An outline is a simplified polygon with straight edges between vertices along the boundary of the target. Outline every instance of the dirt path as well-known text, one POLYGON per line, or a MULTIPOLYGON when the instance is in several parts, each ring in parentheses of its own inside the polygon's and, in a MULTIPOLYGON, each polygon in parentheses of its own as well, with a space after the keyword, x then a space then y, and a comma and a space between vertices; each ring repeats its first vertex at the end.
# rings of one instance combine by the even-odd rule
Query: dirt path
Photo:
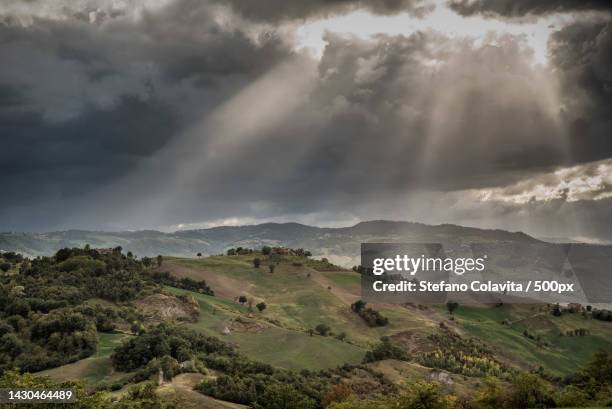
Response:
POLYGON ((218 400, 193 390, 194 386, 198 384, 204 377, 202 374, 187 373, 177 375, 172 381, 161 385, 158 389, 159 395, 174 395, 173 397, 178 400, 179 407, 186 408, 211 409, 246 409, 246 406, 225 401, 218 400))

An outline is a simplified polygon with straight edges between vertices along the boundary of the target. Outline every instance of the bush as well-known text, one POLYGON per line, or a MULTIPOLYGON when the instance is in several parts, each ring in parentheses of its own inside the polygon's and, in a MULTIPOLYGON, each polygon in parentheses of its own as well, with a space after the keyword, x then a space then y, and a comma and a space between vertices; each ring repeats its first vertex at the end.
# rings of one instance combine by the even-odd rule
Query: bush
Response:
POLYGON ((319 334, 323 336, 327 336, 331 330, 331 329, 328 325, 324 324, 319 324, 315 327, 315 331, 319 334))
POLYGON ((273 384, 265 388, 264 393, 255 401, 254 408, 257 409, 314 409, 316 406, 313 400, 297 392, 295 388, 289 385, 275 385, 273 384))
POLYGON ((388 324, 388 319, 381 314, 377 311, 373 309, 366 307, 367 303, 361 300, 359 300, 351 305, 351 309, 359 315, 370 327, 374 327, 385 326, 388 324))
POLYGON ((551 394, 547 389, 540 378, 532 374, 518 374, 512 381, 512 388, 508 398, 508 406, 515 408, 545 408, 556 407, 556 404, 551 394))
POLYGON ((381 337, 381 342, 376 345, 371 351, 367 351, 362 363, 366 363, 373 362, 388 359, 395 359, 399 360, 408 361, 409 357, 408 353, 403 349, 392 343, 388 337, 381 337))

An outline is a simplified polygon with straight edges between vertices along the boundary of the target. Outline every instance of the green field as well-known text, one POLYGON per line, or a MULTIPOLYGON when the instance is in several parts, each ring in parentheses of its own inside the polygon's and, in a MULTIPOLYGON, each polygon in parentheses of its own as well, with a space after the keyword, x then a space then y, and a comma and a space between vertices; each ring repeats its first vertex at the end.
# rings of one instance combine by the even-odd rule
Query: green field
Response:
POLYGON ((506 305, 501 307, 466 307, 460 306, 454 314, 458 324, 470 334, 484 340, 498 351, 503 351, 504 356, 526 368, 532 368, 540 365, 555 375, 566 375, 574 372, 588 362, 594 352, 600 349, 612 351, 612 336, 609 323, 584 318, 579 314, 565 314, 561 317, 554 317, 548 312, 539 312, 540 306, 522 305, 506 305), (589 328, 590 335, 579 337, 560 336, 566 329, 589 328), (534 340, 528 338, 522 333, 526 330, 532 334, 540 336, 548 345, 540 345, 534 340), (502 325, 503 320, 508 320, 512 325, 502 325))
POLYGON ((92 386, 104 381, 111 381, 119 379, 126 374, 117 372, 113 369, 110 358, 114 348, 130 336, 129 335, 114 333, 99 333, 99 340, 96 353, 91 357, 69 364, 40 372, 39 374, 49 376, 56 381, 76 380, 83 381, 85 385, 92 386))
POLYGON ((378 309, 390 318, 390 325, 382 328, 371 328, 356 314, 350 310, 350 301, 346 299, 345 295, 352 295, 353 301, 359 298, 360 290, 360 276, 352 271, 318 272, 306 266, 295 266, 291 264, 291 259, 280 264, 275 270, 274 274, 270 274, 264 261, 261 268, 255 269, 252 265, 252 256, 238 256, 232 257, 218 256, 200 260, 194 259, 177 259, 173 261, 184 267, 189 267, 195 271, 204 270, 230 278, 241 286, 237 292, 257 301, 263 300, 268 307, 263 314, 255 314, 260 318, 275 322, 282 328, 303 332, 322 323, 330 326, 334 334, 346 332, 348 342, 362 348, 368 348, 383 336, 403 331, 414 330, 429 331, 436 327, 437 322, 426 316, 398 306, 382 306, 378 309))
POLYGON ((332 337, 310 336, 307 332, 285 328, 269 322, 275 318, 268 316, 267 311, 262 314, 254 313, 258 317, 253 321, 259 321, 268 328, 258 333, 246 332, 233 332, 228 335, 223 335, 224 323, 231 319, 246 314, 247 308, 233 302, 214 297, 172 288, 166 288, 170 291, 177 294, 184 293, 191 293, 199 303, 201 312, 198 322, 187 325, 208 335, 219 337, 229 342, 236 343, 242 353, 253 359, 289 369, 321 369, 334 367, 346 363, 360 363, 366 349, 340 341, 332 337))
MULTIPOLYGON (((316 271, 305 264, 296 266, 291 258, 285 260, 270 274, 264 259, 260 269, 253 268, 251 255, 241 256, 218 256, 201 259, 173 259, 172 263, 196 272, 205 271, 233 280, 239 294, 243 294, 257 302, 263 300, 268 306, 264 313, 254 312, 253 319, 274 324, 271 328, 256 334, 233 333, 225 337, 238 344, 243 352, 250 356, 276 365, 294 368, 329 367, 341 362, 357 363, 365 350, 382 336, 406 332, 416 332, 422 336, 435 331, 439 322, 444 321, 466 335, 479 338, 491 347, 505 363, 525 369, 541 366, 553 375, 566 375, 574 372, 587 363, 594 352, 599 349, 612 350, 612 326, 605 322, 583 318, 581 314, 565 314, 561 317, 554 317, 548 312, 539 312, 541 306, 521 305, 495 307, 491 306, 473 307, 461 306, 455 313, 455 321, 448 321, 449 315, 444 306, 434 307, 422 311, 393 305, 375 305, 376 309, 389 318, 389 325, 381 328, 369 328, 351 309, 346 294, 358 299, 360 291, 360 276, 352 271, 316 271), (305 337, 304 332, 320 323, 328 324, 334 333, 346 332, 347 342, 342 343, 330 337, 305 337), (558 335, 577 328, 587 328, 590 332, 588 336, 576 337, 558 335), (532 334, 540 337, 541 344, 523 335, 525 329, 532 334), (505 320, 511 322, 510 326, 501 324, 505 320)), ((202 312, 201 320, 196 326, 214 335, 219 335, 224 321, 236 315, 246 313, 246 309, 233 301, 214 297, 199 296, 202 312), (224 305, 214 314, 209 312, 214 304, 224 305)))
POLYGON ((112 353, 114 349, 122 343, 126 339, 130 336, 125 334, 119 333, 98 333, 99 340, 95 357, 100 358, 105 357, 109 357, 112 353))

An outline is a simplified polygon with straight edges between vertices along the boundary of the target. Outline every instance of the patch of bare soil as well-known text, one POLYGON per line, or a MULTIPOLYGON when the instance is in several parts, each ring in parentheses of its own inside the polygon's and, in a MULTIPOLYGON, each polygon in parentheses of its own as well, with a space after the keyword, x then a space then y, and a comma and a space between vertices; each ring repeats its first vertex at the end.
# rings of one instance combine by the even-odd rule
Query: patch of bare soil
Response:
POLYGON ((435 348, 434 344, 427 337, 427 335, 419 331, 404 331, 393 335, 390 337, 393 342, 404 349, 411 354, 433 352, 435 348))
POLYGON ((392 388, 391 386, 383 382, 371 372, 360 368, 354 368, 348 375, 344 382, 349 386, 354 393, 360 396, 370 396, 373 394, 385 394, 391 392, 392 388))
POLYGON ((257 321, 247 319, 243 317, 238 316, 230 320, 225 323, 225 327, 231 332, 252 333, 258 333, 263 331, 269 327, 257 321))
POLYGON ((150 325, 154 325, 166 321, 192 321, 196 320, 199 313, 198 303, 191 299, 191 301, 188 297, 182 298, 164 294, 154 294, 138 300, 134 303, 137 309, 145 318, 145 322, 150 325))
POLYGON ((192 389, 204 378, 203 374, 187 373, 185 374, 180 374, 173 378, 172 381, 162 384, 157 390, 159 395, 172 400, 176 402, 177 407, 188 409, 246 409, 246 406, 229 402, 218 400, 200 393, 192 389))

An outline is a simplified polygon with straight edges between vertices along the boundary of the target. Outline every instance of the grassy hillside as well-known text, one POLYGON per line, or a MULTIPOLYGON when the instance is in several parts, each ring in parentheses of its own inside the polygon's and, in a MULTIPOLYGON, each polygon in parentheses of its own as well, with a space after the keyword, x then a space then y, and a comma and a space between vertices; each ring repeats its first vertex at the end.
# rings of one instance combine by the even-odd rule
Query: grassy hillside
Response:
MULTIPOLYGON (((536 383, 539 388, 561 388, 563 378, 584 369, 598 349, 612 352, 612 324, 592 318, 589 314, 565 312, 557 317, 547 305, 459 306, 451 316, 445 306, 367 304, 389 322, 374 327, 351 307, 360 297, 360 275, 322 260, 294 255, 265 255, 260 252, 195 258, 164 257, 160 266, 151 260, 141 261, 116 251, 111 254, 76 249, 59 253, 48 259, 15 262, 1 277, 10 308, 53 334, 48 339, 59 339, 51 320, 74 316, 86 322, 93 348, 75 362, 68 347, 59 366, 38 373, 59 382, 80 380, 89 390, 112 390, 113 399, 158 398, 186 407, 218 407, 237 408, 261 398, 264 389, 277 387, 279 382, 295 386, 301 397, 315 400, 319 406, 334 388, 348 388, 354 396, 369 399, 378 393, 401 395, 422 382, 434 382, 442 393, 466 398, 487 389, 486 376, 494 376, 506 390, 515 390, 518 385, 536 383), (30 309, 25 310, 18 294, 24 294, 30 309), (157 386, 160 368, 168 379, 157 386), (55 288, 56 284, 71 281, 74 287, 55 288), (255 267, 254 258, 260 259, 260 267, 255 267), (569 336, 578 330, 582 336, 569 336)), ((53 352, 57 345, 5 325, 12 338, 21 337, 32 350, 44 357, 39 345, 53 352)), ((6 311, 6 323, 18 322, 6 311)), ((80 333, 77 327, 71 336, 76 339, 80 333)), ((605 398, 593 398, 588 402, 602 402, 605 398)))
POLYGON ((531 369, 542 366, 545 371, 557 376, 569 375, 587 363, 594 352, 599 349, 612 351, 612 325, 607 322, 584 318, 581 314, 565 314, 557 318, 542 306, 523 305, 489 306, 459 306, 452 321, 444 306, 422 309, 392 305, 375 305, 374 308, 390 319, 388 326, 371 328, 350 309, 350 304, 360 297, 359 275, 351 271, 317 271, 304 262, 299 266, 294 258, 286 257, 271 275, 264 263, 258 270, 252 266, 253 255, 235 256, 217 256, 200 259, 186 259, 176 258, 165 261, 161 269, 196 279, 205 279, 223 295, 215 297, 195 295, 201 307, 200 321, 194 325, 209 333, 221 336, 225 323, 240 315, 245 316, 248 308, 237 303, 234 298, 244 295, 254 303, 264 300, 268 308, 261 314, 255 308, 249 319, 266 327, 258 333, 234 332, 224 337, 239 345, 241 350, 251 357, 289 368, 310 368, 332 367, 339 362, 358 363, 364 352, 382 336, 398 336, 416 341, 411 347, 416 352, 426 344, 428 334, 437 333, 440 321, 467 338, 475 337, 488 345, 502 361, 512 367, 531 369), (335 335, 344 331, 346 338, 343 343, 333 337, 307 336, 307 330, 321 323, 329 325, 335 335), (588 328, 589 335, 577 337, 559 335, 578 328, 588 328), (525 336, 525 330, 535 338, 539 335, 539 341, 525 336))
MULTIPOLYGON (((249 318, 246 307, 218 298, 195 293, 191 293, 196 298, 200 307, 200 316, 198 322, 186 325, 209 335, 220 337, 239 346, 239 350, 253 359, 290 369, 319 369, 330 368, 347 363, 359 363, 365 353, 364 348, 342 342, 332 338, 325 339, 319 336, 309 336, 306 331, 280 325, 273 322, 276 315, 262 313, 263 317, 249 318), (262 329, 246 329, 233 331, 228 335, 223 335, 223 330, 227 323, 236 319, 242 319, 245 323, 252 322, 259 323, 262 329)), ((168 290, 177 294, 190 293, 184 290, 168 288, 168 290)))
POLYGON ((560 317, 554 317, 545 307, 526 305, 510 305, 500 307, 478 308, 460 307, 455 313, 457 323, 469 334, 480 338, 504 352, 504 357, 520 364, 525 367, 540 365, 553 374, 563 376, 574 372, 584 365, 598 349, 612 351, 612 327, 609 323, 591 319, 586 319, 580 314, 565 314, 560 317), (578 328, 585 328, 589 330, 589 335, 577 337, 564 336, 565 332, 578 328), (531 335, 540 337, 540 342, 525 336, 525 329, 531 335), (512 325, 503 325, 502 321, 508 321, 512 325))

